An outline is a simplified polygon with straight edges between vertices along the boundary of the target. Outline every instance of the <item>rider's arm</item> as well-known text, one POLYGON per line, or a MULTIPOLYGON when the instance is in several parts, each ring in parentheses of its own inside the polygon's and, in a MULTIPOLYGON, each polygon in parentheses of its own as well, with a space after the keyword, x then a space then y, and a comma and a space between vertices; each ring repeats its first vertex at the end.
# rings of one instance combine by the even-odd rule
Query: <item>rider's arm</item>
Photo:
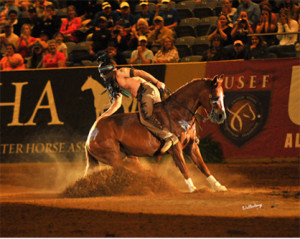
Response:
POLYGON ((145 71, 141 70, 133 69, 131 67, 130 71, 130 75, 131 77, 134 76, 138 76, 144 79, 153 83, 159 88, 164 88, 164 84, 165 83, 161 82, 153 76, 145 71))
POLYGON ((122 103, 122 95, 119 93, 116 98, 113 98, 113 101, 109 109, 103 113, 100 117, 102 118, 107 117, 113 114, 121 107, 122 103))
POLYGON ((165 84, 162 82, 161 82, 153 76, 145 71, 132 68, 128 68, 124 67, 125 68, 120 68, 117 72, 117 78, 119 74, 123 76, 124 77, 140 77, 147 81, 149 81, 153 83, 158 87, 156 88, 163 88, 164 90, 165 84))

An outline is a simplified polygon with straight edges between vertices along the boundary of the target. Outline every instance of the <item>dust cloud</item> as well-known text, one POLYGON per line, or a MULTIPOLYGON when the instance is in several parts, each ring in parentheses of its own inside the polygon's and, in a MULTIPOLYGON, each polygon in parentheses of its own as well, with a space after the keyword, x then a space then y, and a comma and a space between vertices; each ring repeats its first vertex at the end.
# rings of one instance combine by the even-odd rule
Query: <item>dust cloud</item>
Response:
POLYGON ((62 194, 63 197, 89 197, 125 195, 146 195, 166 193, 178 193, 177 189, 168 182, 168 181, 161 177, 159 177, 149 170, 141 170, 138 172, 134 171, 124 168, 106 168, 102 170, 97 171, 92 174, 78 180, 74 184, 67 187, 62 194))
MULTIPOLYGON (((134 172, 127 169, 113 169, 109 166, 100 164, 98 172, 83 178, 86 165, 83 154, 78 154, 70 163, 70 159, 64 158, 55 154, 49 154, 50 162, 24 163, 18 163, 16 166, 12 164, 2 164, 0 171, 0 177, 2 184, 13 187, 15 192, 40 193, 52 193, 61 195, 64 197, 87 197, 100 196, 123 195, 141 195, 167 193, 189 192, 183 176, 170 155, 164 155, 160 162, 155 163, 156 158, 140 158, 143 169, 137 172, 134 172)), ((235 171, 233 166, 219 165, 214 165, 213 175, 223 184, 229 189, 241 187, 247 185, 251 185, 246 177, 235 171)), ((194 164, 187 163, 193 181, 198 190, 204 189, 210 190, 206 178, 194 164)), ((5 193, 5 186, 0 189, 5 193)))

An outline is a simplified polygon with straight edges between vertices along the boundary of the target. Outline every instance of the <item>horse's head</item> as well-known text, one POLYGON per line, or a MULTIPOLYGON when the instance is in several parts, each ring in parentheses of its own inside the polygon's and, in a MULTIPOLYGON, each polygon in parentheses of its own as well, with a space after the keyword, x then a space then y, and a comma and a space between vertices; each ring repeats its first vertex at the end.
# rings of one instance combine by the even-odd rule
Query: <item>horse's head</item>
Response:
POLYGON ((208 86, 207 96, 205 96, 206 99, 202 103, 203 107, 207 110, 211 122, 215 123, 222 124, 226 118, 226 114, 224 104, 224 95, 222 85, 223 79, 223 75, 219 76, 215 76, 212 81, 207 82, 208 86))

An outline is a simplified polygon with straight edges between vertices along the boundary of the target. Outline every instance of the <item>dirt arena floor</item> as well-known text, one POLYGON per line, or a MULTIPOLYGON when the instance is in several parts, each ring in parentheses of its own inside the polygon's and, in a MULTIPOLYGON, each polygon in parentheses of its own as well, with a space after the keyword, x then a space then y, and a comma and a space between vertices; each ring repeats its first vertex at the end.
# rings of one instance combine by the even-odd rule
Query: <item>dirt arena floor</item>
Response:
POLYGON ((145 171, 138 173, 126 170, 114 170, 106 167, 101 171, 83 179, 84 162, 72 163, 42 163, 0 164, 0 226, 0 237, 300 237, 300 207, 299 200, 300 196, 299 163, 284 163, 207 164, 215 177, 228 188, 228 192, 216 193, 211 190, 204 177, 193 165, 189 165, 193 180, 198 191, 192 194, 188 193, 182 176, 171 160, 158 164, 148 164, 144 162, 145 171))

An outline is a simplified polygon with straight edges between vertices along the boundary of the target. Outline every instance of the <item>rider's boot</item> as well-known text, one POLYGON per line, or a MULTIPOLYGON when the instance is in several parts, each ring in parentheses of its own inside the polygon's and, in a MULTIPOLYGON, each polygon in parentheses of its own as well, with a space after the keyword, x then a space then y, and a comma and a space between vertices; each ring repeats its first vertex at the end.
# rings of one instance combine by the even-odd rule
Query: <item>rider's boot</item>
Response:
POLYGON ((164 153, 168 151, 172 145, 174 145, 178 143, 178 138, 173 134, 171 133, 170 132, 166 138, 164 138, 165 142, 164 145, 161 150, 161 153, 164 153))

